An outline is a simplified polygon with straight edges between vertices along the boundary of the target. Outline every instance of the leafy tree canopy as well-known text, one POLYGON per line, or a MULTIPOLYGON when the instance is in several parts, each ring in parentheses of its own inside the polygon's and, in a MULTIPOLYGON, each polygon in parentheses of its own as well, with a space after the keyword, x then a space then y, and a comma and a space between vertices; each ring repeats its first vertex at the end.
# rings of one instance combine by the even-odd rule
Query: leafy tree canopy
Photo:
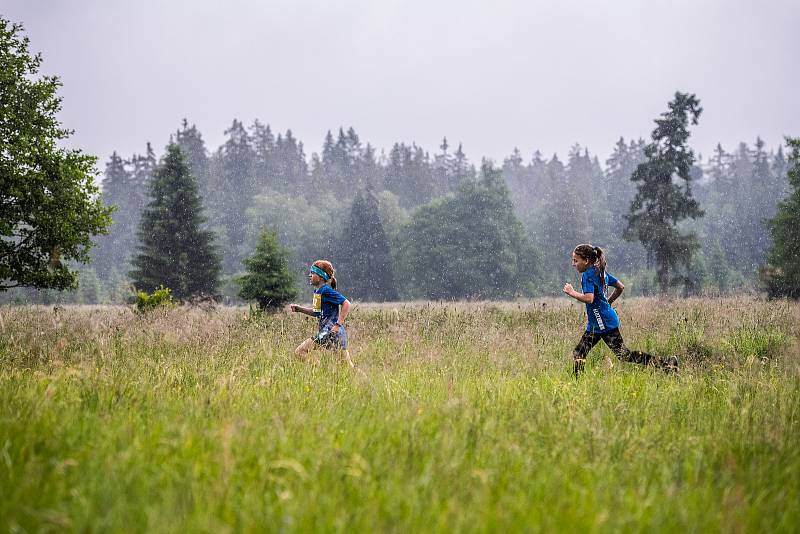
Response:
POLYGON ((525 234, 521 223, 514 213, 514 209, 501 173, 488 163, 484 163, 480 180, 463 182, 456 195, 424 205, 415 214, 410 224, 400 234, 396 262, 400 267, 396 272, 408 296, 438 299, 496 299, 531 293, 535 282, 540 276, 540 260, 525 234))
POLYGON ((76 287, 77 271, 70 270, 69 261, 88 262, 92 236, 104 233, 111 222, 111 209, 103 205, 93 180, 96 159, 77 150, 67 150, 57 147, 57 141, 67 138, 72 132, 62 128, 56 117, 62 103, 56 92, 61 83, 56 76, 36 77, 42 60, 40 55, 31 55, 28 49, 29 41, 22 33, 22 26, 0 18, 0 291, 19 286, 62 289, 76 287))

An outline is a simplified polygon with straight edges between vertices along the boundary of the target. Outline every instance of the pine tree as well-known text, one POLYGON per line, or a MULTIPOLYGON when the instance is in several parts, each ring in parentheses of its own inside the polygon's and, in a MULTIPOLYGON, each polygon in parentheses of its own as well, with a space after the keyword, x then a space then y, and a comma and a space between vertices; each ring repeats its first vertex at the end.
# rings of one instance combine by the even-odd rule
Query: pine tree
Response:
POLYGON ((739 231, 737 239, 738 247, 737 256, 741 267, 751 279, 757 272, 759 266, 763 264, 771 244, 770 236, 766 221, 774 217, 777 204, 780 199, 773 183, 768 155, 764 149, 764 141, 759 137, 751 154, 752 167, 748 181, 750 185, 747 189, 750 197, 748 201, 737 214, 739 231))
POLYGON ((608 231, 609 235, 609 241, 603 243, 613 257, 613 262, 617 271, 633 272, 646 263, 646 252, 640 243, 625 241, 622 237, 627 223, 625 219, 626 211, 619 206, 629 206, 635 196, 636 188, 631 178, 637 166, 644 161, 644 152, 645 143, 643 139, 632 140, 628 143, 621 137, 616 144, 613 152, 606 162, 604 187, 607 191, 612 193, 613 200, 609 198, 610 219, 608 231))
POLYGON ((96 270, 103 278, 107 278, 114 267, 125 263, 132 252, 136 242, 135 236, 137 213, 133 213, 132 206, 128 199, 133 186, 131 174, 126 167, 127 163, 115 151, 107 162, 102 185, 102 197, 105 205, 114 208, 112 215, 112 221, 108 235, 100 236, 97 240, 97 248, 92 252, 93 259, 92 263, 96 270))
POLYGON ((210 173, 208 152, 206 148, 205 143, 200 132, 194 124, 190 127, 186 118, 184 118, 181 124, 181 129, 176 132, 175 137, 175 142, 180 148, 185 157, 190 172, 195 179, 198 185, 198 189, 202 198, 206 201, 210 196, 209 171, 210 173))
POLYGON ((287 130, 284 137, 279 134, 276 143, 274 161, 275 159, 275 174, 276 190, 294 195, 301 194, 305 191, 308 183, 308 166, 304 152, 303 143, 294 138, 291 130, 287 130))
POLYGON ((374 191, 380 191, 383 187, 383 170, 376 158, 375 149, 368 143, 365 148, 358 172, 359 176, 361 176, 365 187, 374 191))
POLYGON ((550 278, 547 284, 555 289, 560 281, 569 279, 574 273, 568 261, 571 253, 575 246, 582 243, 589 243, 591 239, 588 215, 589 208, 581 200, 586 197, 584 190, 575 190, 569 186, 566 168, 554 153, 546 169, 545 197, 541 219, 533 234, 543 254, 545 270, 550 278))
POLYGON ((216 294, 220 265, 213 243, 214 235, 208 231, 201 230, 205 220, 196 182, 190 173, 180 148, 175 144, 170 144, 162 161, 157 167, 150 182, 149 193, 150 201, 142 215, 138 233, 139 240, 138 254, 133 261, 134 269, 130 275, 137 289, 150 292, 162 285, 171 289, 176 298, 183 300, 196 296, 210 296, 216 294))
POLYGON ((239 296, 245 300, 256 300, 261 310, 272 310, 277 309, 297 296, 297 291, 292 274, 289 269, 287 261, 288 251, 282 247, 274 231, 263 229, 260 234, 256 248, 253 255, 243 261, 248 273, 235 279, 240 287, 239 296))
POLYGON ((678 223, 688 218, 695 219, 702 216, 703 212, 692 195, 690 184, 692 177, 690 173, 695 160, 693 151, 687 146, 689 121, 696 125, 702 109, 695 95, 677 92, 673 101, 669 103, 669 111, 662 114, 662 118, 655 121, 657 125, 652 134, 652 141, 645 149, 646 161, 638 166, 632 177, 637 184, 637 193, 630 206, 625 233, 626 239, 640 241, 647 249, 649 259, 655 264, 658 281, 662 294, 666 293, 671 285, 678 283, 688 283, 687 272, 691 264, 692 256, 699 247, 696 235, 692 233, 681 233, 677 227, 678 223), (682 275, 677 273, 680 266, 686 271, 682 275))
POLYGON ((773 242, 772 248, 769 252, 767 264, 761 271, 761 276, 770 297, 788 297, 794 299, 800 299, 800 250, 797 245, 800 241, 800 138, 786 138, 789 151, 789 169, 787 174, 790 186, 793 190, 789 197, 779 203, 777 214, 769 223, 773 242))
POLYGON ((388 241, 381 221, 378 200, 370 190, 361 190, 357 194, 353 203, 349 219, 340 241, 342 247, 337 255, 337 282, 346 290, 349 297, 366 301, 393 301, 398 299, 388 241))
POLYGON ((531 179, 531 173, 527 166, 524 165, 521 153, 516 146, 511 155, 503 160, 503 175, 505 178, 516 209, 518 213, 523 213, 531 211, 533 204, 533 200, 535 193, 531 179))
POLYGON ((209 207, 214 223, 219 226, 224 234, 222 238, 223 256, 223 271, 230 275, 238 270, 245 253, 245 212, 252 202, 252 198, 257 192, 254 166, 255 162, 255 155, 250 138, 241 122, 235 119, 230 128, 224 131, 228 138, 215 155, 212 191, 209 207))

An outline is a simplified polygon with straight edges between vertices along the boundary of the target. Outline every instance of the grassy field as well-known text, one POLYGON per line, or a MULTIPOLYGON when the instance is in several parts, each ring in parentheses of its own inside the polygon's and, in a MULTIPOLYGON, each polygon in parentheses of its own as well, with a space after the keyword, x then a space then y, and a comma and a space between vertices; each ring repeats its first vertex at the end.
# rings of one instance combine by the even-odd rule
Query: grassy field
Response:
POLYGON ((591 354, 584 377, 572 378, 570 353, 585 326, 583 308, 564 299, 511 304, 357 306, 347 319, 355 370, 325 354, 317 366, 297 361, 290 355, 295 345, 314 331, 313 321, 293 314, 249 318, 247 310, 180 308, 139 316, 122 307, 0 307, 0 531, 288 531, 424 532, 477 531, 648 531, 797 532, 800 526, 800 304, 754 300, 675 300, 622 299, 619 309, 628 347, 682 357, 683 367, 677 376, 627 364, 607 365, 608 348, 598 346, 591 354))

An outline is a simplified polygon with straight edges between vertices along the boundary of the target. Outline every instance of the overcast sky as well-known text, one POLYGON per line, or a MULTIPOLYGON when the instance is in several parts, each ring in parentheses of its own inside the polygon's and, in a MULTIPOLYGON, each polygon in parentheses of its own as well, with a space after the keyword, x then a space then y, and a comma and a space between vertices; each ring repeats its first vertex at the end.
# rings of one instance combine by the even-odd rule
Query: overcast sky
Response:
POLYGON ((490 0, 382 0, 362 1, 350 0, 186 0, 2 0, 1 16, 24 25, 33 51, 44 54, 43 74, 57 74, 63 82, 62 124, 76 131, 68 144, 100 157, 101 167, 114 149, 126 158, 151 141, 159 154, 184 117, 199 127, 210 151, 220 146, 233 117, 250 124, 256 118, 280 131, 291 128, 310 154, 319 151, 326 131, 353 126, 363 141, 388 150, 395 141, 415 142, 433 153, 445 135, 453 146, 460 141, 473 163, 485 155, 499 162, 517 146, 527 162, 535 149, 565 158, 570 147, 577 142, 605 161, 618 137, 647 137, 676 90, 696 93, 705 109, 689 143, 706 156, 718 141, 729 150, 760 135, 773 150, 785 135, 800 135, 800 73, 798 68, 800 4, 797 0, 490 0))

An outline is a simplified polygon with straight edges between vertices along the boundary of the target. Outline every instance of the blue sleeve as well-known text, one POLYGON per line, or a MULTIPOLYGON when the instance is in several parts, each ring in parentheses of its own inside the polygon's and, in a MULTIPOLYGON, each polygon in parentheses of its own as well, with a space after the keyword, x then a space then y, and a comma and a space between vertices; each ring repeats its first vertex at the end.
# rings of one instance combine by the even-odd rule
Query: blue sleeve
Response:
POLYGON ((615 286, 615 285, 618 281, 619 280, 609 273, 606 273, 606 278, 607 286, 615 286))
POLYGON ((321 292, 323 302, 331 303, 335 305, 341 305, 346 299, 343 295, 328 286, 324 286, 323 290, 321 292))
POLYGON ((593 282, 592 277, 590 273, 592 271, 588 270, 582 273, 582 292, 585 294, 590 293, 595 294, 595 285, 593 282))

